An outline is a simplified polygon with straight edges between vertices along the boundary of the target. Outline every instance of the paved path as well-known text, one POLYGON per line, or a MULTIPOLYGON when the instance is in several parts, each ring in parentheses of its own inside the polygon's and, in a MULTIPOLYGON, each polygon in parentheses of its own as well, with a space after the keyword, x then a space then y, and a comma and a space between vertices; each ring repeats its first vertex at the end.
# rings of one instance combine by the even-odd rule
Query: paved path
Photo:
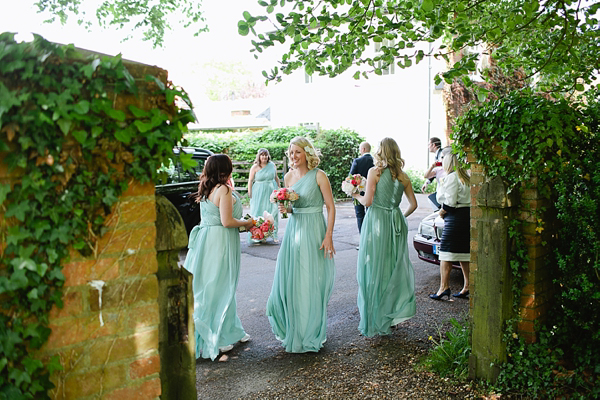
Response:
MULTIPOLYGON (((197 360, 197 378, 198 398, 213 399, 222 399, 250 397, 271 387, 281 380, 293 381, 298 369, 328 361, 355 348, 367 347, 379 351, 371 345, 373 340, 360 336, 357 328, 359 317, 356 301, 357 290, 356 273, 357 246, 359 239, 352 201, 336 203, 336 223, 334 233, 336 276, 333 292, 328 308, 327 342, 322 350, 315 354, 287 354, 272 333, 265 313, 265 309, 272 282, 279 245, 272 244, 250 245, 242 237, 242 251, 241 272, 237 295, 238 313, 245 329, 253 337, 250 342, 238 345, 230 352, 213 362, 202 359, 197 360)), ((468 300, 436 302, 428 298, 428 294, 436 291, 439 284, 439 267, 418 259, 412 245, 412 240, 421 219, 431 212, 425 195, 417 195, 419 207, 408 219, 410 257, 415 269, 417 305, 417 317, 405 322, 393 334, 380 339, 392 346, 402 343, 416 349, 424 349, 429 346, 428 336, 435 336, 451 317, 460 317, 468 311, 468 300)), ((457 270, 451 274, 451 287, 455 292, 462 287, 462 274, 457 270)), ((279 236, 282 240, 287 220, 282 220, 279 236)), ((403 203, 400 208, 405 208, 407 204, 403 203)))

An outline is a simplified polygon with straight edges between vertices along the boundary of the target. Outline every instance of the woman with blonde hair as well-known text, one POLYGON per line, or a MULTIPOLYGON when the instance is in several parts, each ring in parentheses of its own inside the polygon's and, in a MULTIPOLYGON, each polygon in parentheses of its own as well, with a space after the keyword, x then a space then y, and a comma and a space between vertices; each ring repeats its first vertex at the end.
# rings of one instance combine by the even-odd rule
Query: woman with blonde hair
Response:
POLYGON ((414 289, 414 271, 409 256, 407 238, 408 229, 406 219, 417 207, 417 203, 410 179, 403 169, 404 163, 397 143, 391 138, 383 138, 375 157, 375 166, 368 171, 365 195, 356 194, 352 196, 367 208, 361 232, 357 268, 357 278, 359 287, 357 303, 360 314, 359 331, 365 336, 384 335, 390 333, 391 327, 414 316, 416 312, 416 305, 414 289), (399 207, 404 193, 410 204, 403 215, 399 207))
MULTIPOLYGON (((278 209, 276 204, 270 202, 270 196, 273 191, 280 186, 280 183, 275 164, 271 160, 269 150, 262 148, 257 151, 256 159, 250 170, 248 185, 248 194, 250 198, 250 214, 254 217, 261 217, 265 211, 274 216, 274 224, 275 230, 273 236, 274 243, 278 243, 277 237, 278 219, 278 209)), ((257 243, 258 241, 251 239, 251 234, 248 232, 248 243, 257 243)))
POLYGON ((450 298, 451 291, 449 287, 449 275, 452 269, 452 263, 458 261, 462 269, 464 282, 462 290, 452 296, 458 298, 467 298, 469 294, 470 230, 470 205, 471 201, 470 190, 470 178, 466 170, 462 168, 461 164, 456 154, 451 153, 444 156, 442 165, 447 174, 442 180, 437 192, 437 201, 441 204, 440 215, 444 220, 444 229, 442 234, 439 257, 440 261, 440 286, 437 292, 428 296, 435 300, 441 300, 445 297, 450 298))
POLYGON ((327 175, 317 167, 320 161, 318 152, 307 138, 297 137, 290 142, 287 154, 290 162, 290 171, 285 174, 284 181, 285 187, 293 189, 300 197, 287 211, 281 204, 280 211, 291 213, 278 255, 272 289, 268 299, 266 313, 274 333, 281 342, 288 353, 318 352, 326 339, 327 305, 332 291, 335 274, 333 236, 335 217, 335 209, 332 191, 327 175), (323 204, 327 210, 327 221, 323 213, 323 204))

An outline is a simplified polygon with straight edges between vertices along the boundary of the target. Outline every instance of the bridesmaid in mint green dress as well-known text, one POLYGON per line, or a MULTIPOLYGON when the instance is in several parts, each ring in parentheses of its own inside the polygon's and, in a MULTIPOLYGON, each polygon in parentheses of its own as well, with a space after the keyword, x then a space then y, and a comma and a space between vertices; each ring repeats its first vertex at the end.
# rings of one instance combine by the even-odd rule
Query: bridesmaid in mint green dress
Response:
POLYGON ((359 287, 357 303, 360 314, 359 331, 366 337, 389 334, 391 327, 414 316, 416 311, 414 287, 414 270, 409 258, 407 239, 408 228, 405 217, 409 216, 418 206, 409 177, 402 170, 404 163, 397 144, 392 138, 385 138, 381 142, 375 158, 375 166, 369 170, 366 190, 364 196, 358 194, 352 195, 368 208, 362 225, 357 266, 357 278, 359 287), (410 205, 403 215, 399 207, 404 192, 410 205))
MULTIPOLYGON (((274 189, 279 188, 280 184, 275 164, 271 161, 270 155, 267 149, 262 148, 257 151, 256 159, 250 171, 248 185, 248 194, 250 198, 250 214, 254 217, 262 217, 264 210, 274 216, 274 224, 275 230, 273 236, 274 243, 277 243, 278 213, 278 209, 277 204, 270 202, 270 196, 274 189)), ((251 240, 250 232, 247 236, 248 243, 255 243, 259 241, 251 240)))
MULTIPOLYGON (((288 151, 291 169, 284 177, 285 185, 298 193, 299 198, 287 212, 291 212, 277 259, 275 274, 272 288, 267 304, 267 315, 273 331, 288 353, 318 352, 326 340, 327 306, 332 291, 335 274, 333 236, 335 213, 334 201, 329 181, 325 173, 317 168, 319 159, 313 146, 306 138, 298 137, 291 141, 288 151), (327 210, 327 223, 323 213, 324 203, 327 210)), ((285 211, 281 205, 279 211, 285 211)))
POLYGON ((220 353, 231 350, 236 342, 250 340, 237 315, 235 295, 240 271, 241 249, 238 227, 243 226, 248 228, 253 224, 252 220, 242 220, 242 205, 240 199, 226 183, 232 173, 232 163, 228 156, 220 154, 208 157, 201 176, 198 194, 202 218, 200 224, 191 231, 189 241, 189 250, 185 259, 184 268, 193 274, 194 314, 196 345, 196 357, 215 359, 220 353))

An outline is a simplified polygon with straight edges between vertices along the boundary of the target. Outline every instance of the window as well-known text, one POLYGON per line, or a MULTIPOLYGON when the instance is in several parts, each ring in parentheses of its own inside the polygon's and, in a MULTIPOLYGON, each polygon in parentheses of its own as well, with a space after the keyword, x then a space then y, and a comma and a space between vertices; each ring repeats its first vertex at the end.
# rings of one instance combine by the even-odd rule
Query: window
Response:
MULTIPOLYGON (((375 42, 375 49, 376 55, 383 55, 382 47, 386 47, 391 48, 395 46, 395 40, 391 39, 383 39, 383 42, 375 42)), ((382 75, 391 75, 395 73, 395 63, 393 62, 389 65, 383 69, 384 61, 380 60, 376 62, 376 68, 382 69, 382 75)))

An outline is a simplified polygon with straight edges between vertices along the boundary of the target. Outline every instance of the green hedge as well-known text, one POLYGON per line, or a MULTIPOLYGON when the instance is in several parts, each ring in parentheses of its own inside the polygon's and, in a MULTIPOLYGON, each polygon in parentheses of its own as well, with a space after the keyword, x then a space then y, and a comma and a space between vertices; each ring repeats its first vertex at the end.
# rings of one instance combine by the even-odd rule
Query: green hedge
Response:
POLYGON ((250 161, 255 159, 258 149, 263 148, 268 149, 273 159, 280 160, 284 157, 290 141, 297 136, 304 136, 310 138, 322 154, 320 168, 327 174, 330 180, 334 196, 341 199, 347 197, 341 190, 341 182, 348 175, 353 158, 358 157, 358 147, 364 139, 355 132, 348 129, 324 130, 319 133, 311 129, 295 127, 284 127, 286 128, 267 129, 256 132, 235 132, 218 134, 195 131, 185 135, 190 146, 205 148, 214 152, 228 154, 232 159, 242 161, 250 161))

